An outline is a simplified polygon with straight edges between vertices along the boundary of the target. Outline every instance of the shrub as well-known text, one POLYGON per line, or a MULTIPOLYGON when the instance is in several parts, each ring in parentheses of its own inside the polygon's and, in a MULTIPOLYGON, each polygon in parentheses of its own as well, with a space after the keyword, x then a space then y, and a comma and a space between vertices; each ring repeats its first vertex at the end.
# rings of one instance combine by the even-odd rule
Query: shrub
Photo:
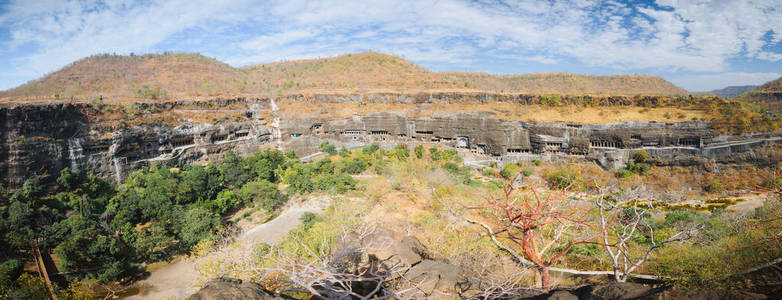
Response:
POLYGON ((421 145, 417 145, 414 149, 414 151, 416 158, 421 159, 423 156, 423 146, 421 145))
POLYGON ((379 151, 379 145, 376 143, 372 143, 371 145, 362 149, 362 153, 363 152, 368 155, 371 154, 375 153, 378 149, 379 151))
POLYGON ((650 156, 648 152, 644 150, 643 150, 635 152, 632 156, 632 158, 635 162, 642 163, 646 162, 649 160, 650 156))
POLYGON ((617 173, 617 177, 620 178, 629 178, 631 175, 632 177, 633 172, 627 169, 620 169, 617 173))
POLYGON ((182 221, 182 228, 179 235, 180 241, 184 243, 188 247, 195 244, 204 239, 212 236, 216 232, 216 228, 220 225, 220 218, 215 214, 201 207, 195 207, 190 209, 186 212, 182 221))
POLYGON ((437 161, 441 159, 441 153, 437 147, 435 146, 433 146, 429 148, 430 156, 433 161, 437 161))
POLYGON ((442 168, 452 173, 458 173, 459 171, 459 167, 457 164, 450 162, 448 162, 444 164, 443 163, 442 168))
POLYGON ((14 259, 10 259, 0 264, 0 280, 4 280, 13 281, 17 279, 22 273, 24 267, 22 262, 18 260, 14 259))
POLYGON ((405 161, 409 156, 410 155, 410 151, 409 150, 405 144, 399 144, 395 149, 394 155, 395 155, 397 159, 401 161, 405 161))
POLYGON ((225 189, 219 192, 215 200, 207 202, 208 203, 206 206, 209 210, 218 212, 219 214, 223 214, 231 210, 239 203, 239 199, 232 190, 225 189))
POLYGON ((527 167, 523 169, 522 172, 525 177, 533 174, 534 170, 532 167, 527 167))
POLYGON ((450 161, 451 160, 455 157, 457 157, 457 151, 452 149, 449 149, 442 151, 442 159, 446 161, 450 161))
POLYGON ((532 161, 535 166, 540 166, 542 162, 540 159, 533 159, 532 161))
POLYGON ((552 187, 561 189, 569 186, 573 186, 579 184, 581 180, 579 173, 577 171, 568 169, 559 169, 559 170, 549 173, 546 179, 547 181, 552 187))
POLYGON ((247 206, 251 203, 257 203, 268 212, 277 207, 284 202, 284 200, 276 185, 264 180, 260 180, 256 181, 250 182, 241 187, 239 193, 239 197, 247 206))
POLYGON ((344 158, 346 158, 350 156, 351 152, 347 149, 343 147, 339 152, 339 155, 344 158))
POLYGON ((710 181, 704 188, 707 192, 713 192, 711 193, 719 192, 723 190, 723 186, 720 181, 719 179, 714 179, 710 181))
POLYGON ((339 170, 351 174, 359 174, 367 169, 368 164, 364 158, 357 157, 352 159, 343 160, 340 165, 339 170))
POLYGON ((301 223, 303 230, 308 230, 313 226, 315 222, 319 220, 319 216, 315 214, 310 212, 306 212, 301 215, 299 219, 301 223))
POLYGON ((332 144, 328 142, 322 142, 319 147, 320 151, 325 152, 332 155, 337 153, 336 147, 332 144))
POLYGON ((687 210, 674 210, 666 213, 665 220, 664 224, 669 227, 673 227, 680 224, 685 223, 690 223, 695 221, 697 216, 695 213, 687 210))
POLYGON ((344 173, 339 173, 335 174, 331 173, 332 174, 320 174, 312 179, 312 185, 314 189, 325 191, 327 192, 342 193, 346 192, 348 190, 354 190, 356 185, 356 180, 349 175, 344 173))
POLYGON ((500 175, 504 178, 508 180, 512 180, 519 172, 519 166, 513 163, 507 163, 500 172, 500 175))
POLYGON ((148 85, 143 85, 137 92, 140 97, 150 99, 161 99, 166 97, 166 92, 159 87, 155 87, 153 88, 148 85))

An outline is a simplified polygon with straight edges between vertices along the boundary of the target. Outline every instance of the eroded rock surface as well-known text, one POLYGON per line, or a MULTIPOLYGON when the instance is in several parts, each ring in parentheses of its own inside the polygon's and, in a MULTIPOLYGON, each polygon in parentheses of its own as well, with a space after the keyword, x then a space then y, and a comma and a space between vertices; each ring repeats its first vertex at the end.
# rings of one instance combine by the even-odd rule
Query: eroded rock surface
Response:
MULTIPOLYGON (((227 150, 246 155, 264 148, 280 148, 285 151, 294 150, 300 157, 316 153, 321 142, 330 141, 339 147, 356 148, 376 143, 388 148, 403 143, 409 145, 422 144, 452 147, 487 161, 507 162, 532 159, 594 162, 606 168, 622 168, 634 152, 645 149, 651 156, 651 162, 657 165, 702 166, 717 163, 749 163, 761 166, 774 166, 782 160, 777 150, 782 144, 782 132, 728 136, 715 134, 707 121, 667 122, 631 122, 597 125, 537 123, 500 120, 491 114, 479 112, 459 113, 434 117, 411 118, 400 113, 384 112, 342 119, 276 116, 272 125, 266 118, 273 113, 269 99, 235 99, 213 102, 135 103, 135 111, 153 110, 160 115, 176 111, 184 105, 196 106, 186 111, 230 111, 246 117, 210 122, 184 119, 175 126, 152 122, 107 132, 102 122, 92 120, 101 110, 90 104, 37 104, 0 107, 0 184, 12 190, 19 187, 26 178, 39 177, 45 182, 52 182, 62 168, 89 170, 109 180, 120 182, 133 170, 154 163, 177 167, 193 162, 220 161, 227 150)), ((400 102, 404 103, 464 101, 459 95, 445 94, 425 98, 385 99, 392 96, 381 94, 366 98, 331 98, 311 101, 333 101, 400 102)), ((488 99, 492 101, 522 101, 518 99, 488 99)))
POLYGON ((248 299, 271 300, 276 300, 295 299, 287 296, 278 294, 268 290, 259 284, 231 278, 217 278, 210 281, 195 294, 187 298, 190 300, 229 300, 248 299))

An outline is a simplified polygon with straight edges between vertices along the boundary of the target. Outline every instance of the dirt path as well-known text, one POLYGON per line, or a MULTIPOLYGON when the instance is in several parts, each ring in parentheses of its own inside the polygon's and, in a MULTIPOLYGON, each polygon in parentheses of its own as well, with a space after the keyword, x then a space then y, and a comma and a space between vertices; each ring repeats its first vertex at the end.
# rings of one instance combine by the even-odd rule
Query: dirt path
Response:
MULTIPOLYGON (((216 251, 204 257, 193 259, 184 259, 151 271, 149 277, 136 283, 135 287, 139 290, 137 294, 122 298, 127 300, 146 299, 184 299, 198 290, 196 284, 199 280, 198 261, 207 259, 211 256, 240 257, 233 255, 228 255, 222 251, 216 251)), ((280 240, 291 230, 297 227, 300 223, 299 219, 305 212, 318 213, 331 202, 329 197, 316 197, 299 204, 294 204, 286 207, 280 215, 272 221, 258 225, 242 233, 237 239, 229 251, 233 254, 242 253, 249 250, 258 243, 274 244, 280 240)))

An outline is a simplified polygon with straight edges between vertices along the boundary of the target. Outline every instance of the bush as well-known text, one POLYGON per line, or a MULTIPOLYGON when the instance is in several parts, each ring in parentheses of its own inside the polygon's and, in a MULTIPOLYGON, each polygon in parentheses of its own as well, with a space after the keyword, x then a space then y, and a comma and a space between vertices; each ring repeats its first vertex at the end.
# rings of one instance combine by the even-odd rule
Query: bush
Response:
POLYGON ((676 210, 672 211, 666 212, 664 224, 669 227, 673 227, 680 224, 685 223, 691 223, 695 221, 697 216, 695 213, 687 210, 676 210))
POLYGON ((708 192, 714 193, 719 192, 723 190, 723 186, 720 181, 719 179, 713 179, 703 188, 708 192))
POLYGON ((527 167, 523 169, 522 172, 525 177, 529 176, 533 174, 534 170, 532 167, 527 167))
POLYGON ((579 173, 577 171, 568 169, 560 169, 550 173, 546 178, 547 182, 553 187, 562 189, 570 186, 574 186, 579 184, 581 180, 579 173))
POLYGON ((532 161, 535 166, 540 166, 542 162, 540 159, 533 159, 532 161))
POLYGON ((442 168, 446 170, 456 178, 459 183, 466 184, 470 184, 471 180, 470 175, 470 171, 469 167, 459 167, 458 164, 451 162, 447 162, 442 165, 442 168))
POLYGON ((356 158, 348 159, 341 161, 339 167, 338 166, 339 171, 345 172, 351 174, 359 174, 366 170, 368 166, 367 161, 363 158, 358 157, 356 158))
POLYGON ((504 178, 508 180, 512 180, 519 172, 519 166, 513 163, 507 163, 500 172, 500 175, 504 178))
POLYGON ((339 152, 339 155, 344 158, 346 158, 350 156, 351 152, 347 149, 343 147, 339 152))
POLYGON ((374 154, 378 149, 379 151, 379 145, 376 143, 372 143, 371 145, 362 149, 362 151, 365 154, 369 155, 370 154, 374 154))
POLYGON ((409 156, 410 154, 409 150, 406 145, 402 144, 399 144, 395 149, 394 155, 395 155, 397 159, 401 161, 405 161, 409 156))
POLYGON ((270 212, 284 202, 284 200, 276 185, 264 180, 259 180, 257 181, 249 182, 242 187, 239 192, 239 197, 245 205, 249 205, 251 203, 257 203, 268 212, 270 212))
POLYGON ((320 174, 312 179, 312 184, 314 189, 335 193, 343 193, 349 190, 354 190, 356 185, 356 180, 349 175, 344 173, 339 173, 335 174, 320 174))
POLYGON ((423 156, 423 147, 422 145, 418 145, 414 148, 414 152, 417 159, 421 159, 423 156))
POLYGON ((437 147, 435 146, 433 146, 429 148, 430 156, 433 161, 439 161, 441 158, 441 153, 437 147))
POLYGON ((646 162, 649 160, 650 156, 648 152, 644 150, 643 150, 635 152, 632 156, 632 158, 635 162, 642 163, 646 162))
POLYGON ((446 161, 450 161, 451 160, 455 157, 457 157, 457 151, 452 149, 449 149, 442 151, 442 159, 446 161))
POLYGON ((10 259, 0 264, 0 280, 14 281, 21 275, 24 267, 22 262, 18 260, 14 259, 10 259))
POLYGON ((221 190, 218 194, 215 200, 206 202, 205 207, 211 211, 214 211, 222 215, 234 209, 239 202, 239 199, 232 190, 221 190))
POLYGON ((632 177, 633 172, 627 169, 620 169, 617 173, 617 177, 620 178, 629 178, 631 175, 632 177))
POLYGON ((301 225, 304 230, 308 230, 313 226, 315 222, 319 220, 319 216, 315 214, 310 212, 306 212, 301 215, 299 219, 301 223, 301 225))
POLYGON ((320 151, 325 152, 332 155, 337 153, 336 147, 332 144, 328 142, 322 142, 319 147, 320 151))
POLYGON ((166 97, 166 92, 159 87, 151 87, 148 85, 143 85, 137 92, 140 97, 150 99, 161 99, 166 97))
POLYGON ((179 236, 181 242, 188 247, 197 243, 202 240, 213 236, 217 228, 220 224, 220 217, 202 207, 195 207, 190 209, 186 212, 182 221, 182 227, 179 236))

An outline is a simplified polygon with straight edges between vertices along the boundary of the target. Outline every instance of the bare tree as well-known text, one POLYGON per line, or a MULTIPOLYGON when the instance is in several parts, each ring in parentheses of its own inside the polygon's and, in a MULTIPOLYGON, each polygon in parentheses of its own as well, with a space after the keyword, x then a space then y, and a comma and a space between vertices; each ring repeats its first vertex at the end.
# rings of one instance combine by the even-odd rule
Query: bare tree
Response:
MULTIPOLYGON (((367 251, 361 242, 375 231, 375 227, 364 225, 351 231, 346 231, 333 246, 325 241, 314 249, 309 247, 304 243, 298 243, 298 247, 306 253, 308 257, 304 257, 290 254, 300 252, 273 248, 261 257, 272 260, 269 267, 257 267, 250 270, 259 274, 263 278, 284 278, 290 287, 282 292, 305 292, 322 299, 407 299, 418 290, 414 285, 406 286, 399 283, 406 280, 403 275, 409 266, 397 265, 389 265, 385 262, 374 261, 366 255, 367 251)), ((373 245, 373 247, 382 247, 382 245, 373 245)))
POLYGON ((597 187, 601 195, 594 201, 599 210, 602 238, 605 249, 611 259, 614 279, 619 282, 625 282, 630 274, 649 259, 654 250, 671 243, 684 241, 694 237, 698 232, 701 226, 693 226, 689 228, 675 233, 663 241, 657 242, 652 224, 646 221, 645 216, 649 210, 645 208, 639 208, 636 201, 617 203, 608 200, 605 196, 605 188, 597 187), (631 257, 631 240, 641 235, 645 236, 652 244, 642 252, 643 254, 637 257, 631 257))
POLYGON ((509 182, 504 185, 503 194, 497 198, 493 194, 483 198, 488 202, 485 206, 471 207, 469 209, 479 209, 490 214, 492 218, 490 222, 496 229, 486 223, 472 219, 467 219, 468 222, 484 227, 492 240, 498 247, 512 255, 515 259, 523 264, 531 264, 539 271, 542 288, 548 290, 550 286, 550 277, 549 273, 551 266, 566 255, 573 246, 580 244, 593 243, 601 234, 597 231, 591 234, 589 229, 596 227, 589 218, 584 205, 566 195, 569 187, 558 192, 550 192, 543 198, 532 185, 527 187, 528 193, 520 196, 515 195, 516 188, 509 182), (510 243, 504 243, 497 238, 501 237, 510 243))

